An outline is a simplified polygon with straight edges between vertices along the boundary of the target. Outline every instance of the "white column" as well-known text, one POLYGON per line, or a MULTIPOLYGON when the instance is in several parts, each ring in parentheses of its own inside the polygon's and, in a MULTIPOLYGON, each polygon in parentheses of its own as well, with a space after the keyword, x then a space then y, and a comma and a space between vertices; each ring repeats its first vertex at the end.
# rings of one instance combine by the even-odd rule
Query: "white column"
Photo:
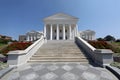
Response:
POLYGON ((76 23, 76 36, 78 36, 78 25, 76 23))
POLYGON ((46 37, 46 23, 44 26, 44 37, 46 37))
POLYGON ((88 38, 89 41, 89 34, 87 34, 88 38))
POLYGON ((27 41, 29 41, 29 35, 27 35, 27 41))
POLYGON ((34 34, 34 40, 36 40, 36 36, 34 34))
POLYGON ((89 40, 89 35, 87 33, 87 40, 89 40))
POLYGON ((78 36, 77 35, 76 25, 74 28, 74 37, 78 36))
POLYGON ((31 40, 29 41, 33 41, 32 34, 31 36, 31 40))
POLYGON ((52 25, 51 23, 50 30, 50 39, 51 41, 53 36, 52 33, 52 25))
POLYGON ((65 24, 63 24, 63 40, 65 40, 65 24))
POLYGON ((29 41, 31 41, 31 36, 29 34, 29 41))
POLYGON ((32 39, 34 42, 34 35, 32 35, 32 39))
POLYGON ((71 23, 69 26, 69 38, 71 41, 71 23))
POLYGON ((59 40, 59 24, 57 24, 57 40, 59 40))
POLYGON ((95 34, 92 34, 92 40, 95 40, 95 34))

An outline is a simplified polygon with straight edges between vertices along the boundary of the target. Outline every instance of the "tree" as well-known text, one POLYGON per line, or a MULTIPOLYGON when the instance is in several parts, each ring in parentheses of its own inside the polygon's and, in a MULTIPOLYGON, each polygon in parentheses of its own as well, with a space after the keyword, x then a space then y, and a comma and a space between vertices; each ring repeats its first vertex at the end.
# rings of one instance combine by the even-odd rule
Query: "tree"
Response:
POLYGON ((96 40, 100 41, 104 41, 104 39, 103 38, 99 38, 96 40))
POLYGON ((116 39, 112 36, 111 35, 106 35, 108 36, 104 37, 104 40, 107 41, 115 41, 116 39))
POLYGON ((117 39, 116 42, 120 42, 120 39, 117 39))

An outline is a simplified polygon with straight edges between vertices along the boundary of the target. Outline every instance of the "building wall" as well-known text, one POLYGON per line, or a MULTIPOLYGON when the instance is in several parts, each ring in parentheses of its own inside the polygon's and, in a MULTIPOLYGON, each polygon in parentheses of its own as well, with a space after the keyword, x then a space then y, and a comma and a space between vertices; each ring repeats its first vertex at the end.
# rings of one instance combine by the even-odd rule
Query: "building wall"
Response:
POLYGON ((39 39, 39 37, 40 39, 43 34, 42 32, 34 31, 29 31, 31 32, 28 32, 24 35, 20 35, 19 37, 19 41, 35 41, 39 39))
POLYGON ((22 42, 26 41, 26 35, 19 35, 19 41, 21 42, 24 41, 22 42))
POLYGON ((89 30, 85 30, 87 31, 80 31, 79 34, 80 37, 86 40, 95 40, 95 31, 89 30))
POLYGON ((12 37, 1 35, 0 34, 0 39, 12 40, 12 37))

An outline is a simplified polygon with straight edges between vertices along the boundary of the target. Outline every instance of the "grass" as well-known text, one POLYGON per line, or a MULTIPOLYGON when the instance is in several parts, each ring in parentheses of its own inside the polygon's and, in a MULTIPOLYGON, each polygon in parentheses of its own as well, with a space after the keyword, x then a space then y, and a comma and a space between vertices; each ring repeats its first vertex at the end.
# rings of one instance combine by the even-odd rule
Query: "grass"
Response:
POLYGON ((110 64, 111 66, 116 67, 120 69, 120 63, 118 62, 114 62, 110 64))
POLYGON ((116 53, 112 55, 115 57, 120 57, 120 53, 116 53))
POLYGON ((8 45, 6 44, 0 43, 0 50, 8 45))
POLYGON ((115 47, 119 48, 120 50, 120 42, 111 42, 110 44, 115 47))
POLYGON ((0 70, 1 70, 8 67, 8 64, 6 63, 0 62, 0 70))
POLYGON ((115 53, 119 53, 120 55, 120 42, 110 42, 112 43, 108 43, 111 44, 115 49, 115 53))

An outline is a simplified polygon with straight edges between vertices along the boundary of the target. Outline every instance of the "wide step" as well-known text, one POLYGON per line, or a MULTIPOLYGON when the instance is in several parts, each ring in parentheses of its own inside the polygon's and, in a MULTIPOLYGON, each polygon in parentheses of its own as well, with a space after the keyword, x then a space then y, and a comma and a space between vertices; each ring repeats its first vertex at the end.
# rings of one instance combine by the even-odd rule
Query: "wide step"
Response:
POLYGON ((86 59, 73 59, 75 58, 71 59, 73 58, 69 59, 64 59, 60 58, 62 59, 43 59, 37 60, 33 60, 27 61, 31 63, 31 62, 35 63, 34 62, 36 63, 43 62, 81 62, 88 63, 88 60, 86 59))
POLYGON ((79 62, 86 63, 90 62, 87 60, 90 59, 86 57, 80 49, 74 42, 75 41, 64 40, 66 41, 62 40, 59 40, 61 41, 54 40, 56 41, 47 41, 47 43, 46 43, 32 56, 28 62, 31 63, 47 62, 79 62))
POLYGON ((33 57, 29 60, 35 60, 48 59, 86 59, 86 57, 33 57))

